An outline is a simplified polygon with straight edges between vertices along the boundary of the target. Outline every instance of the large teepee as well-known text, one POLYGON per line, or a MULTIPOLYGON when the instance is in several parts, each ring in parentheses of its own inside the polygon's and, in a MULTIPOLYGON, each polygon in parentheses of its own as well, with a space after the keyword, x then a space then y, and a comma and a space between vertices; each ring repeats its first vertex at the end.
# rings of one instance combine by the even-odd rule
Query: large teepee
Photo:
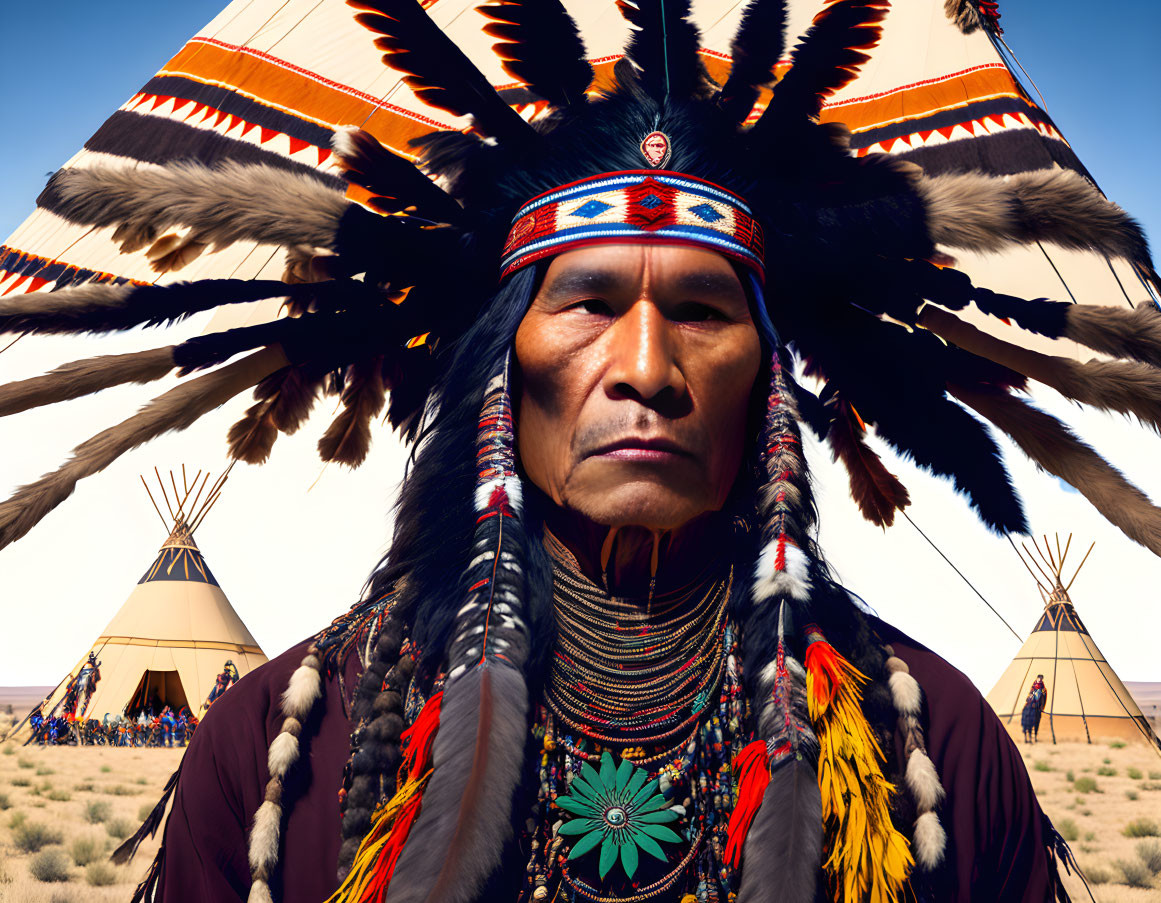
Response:
POLYGON ((181 493, 172 474, 172 502, 159 474, 158 481, 169 519, 153 501, 170 534, 127 600, 66 677, 42 705, 45 716, 71 714, 79 719, 124 715, 131 716, 167 705, 177 712, 184 705, 200 716, 218 675, 232 662, 239 678, 268 660, 224 594, 192 536, 218 497, 225 481, 225 474, 211 484, 209 474, 199 474, 187 484, 183 468, 181 493), (99 665, 99 677, 91 694, 70 692, 91 661, 99 665))
POLYGON ((1137 705, 1096 644, 1075 609, 1067 592, 1088 557, 1088 552, 1067 584, 1062 581, 1064 562, 1071 540, 1071 535, 1062 550, 1057 536, 1055 554, 1045 535, 1042 549, 1034 540, 1035 557, 1025 546, 1025 565, 1037 583, 1046 607, 1025 642, 986 698, 1016 739, 1021 737, 1021 713, 1033 681, 1042 675, 1046 694, 1039 731, 1040 740, 1075 740, 1091 742, 1101 739, 1143 740, 1161 748, 1161 744, 1137 705))

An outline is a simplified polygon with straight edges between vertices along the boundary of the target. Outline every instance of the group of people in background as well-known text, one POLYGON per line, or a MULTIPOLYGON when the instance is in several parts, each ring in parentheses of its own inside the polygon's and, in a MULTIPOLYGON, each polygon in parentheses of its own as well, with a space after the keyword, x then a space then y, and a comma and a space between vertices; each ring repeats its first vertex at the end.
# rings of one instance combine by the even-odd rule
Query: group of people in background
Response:
POLYGON ((155 714, 152 710, 140 713, 136 718, 106 714, 102 721, 94 718, 78 719, 68 713, 45 718, 38 707, 30 717, 32 735, 29 742, 41 745, 93 745, 151 747, 184 747, 189 741, 198 725, 198 719, 187 706, 182 706, 176 714, 168 705, 155 714))
POLYGON ((1038 741, 1038 729, 1047 700, 1046 687, 1041 673, 1033 683, 1024 705, 1021 716, 1021 725, 1025 742, 1030 744, 1038 741))

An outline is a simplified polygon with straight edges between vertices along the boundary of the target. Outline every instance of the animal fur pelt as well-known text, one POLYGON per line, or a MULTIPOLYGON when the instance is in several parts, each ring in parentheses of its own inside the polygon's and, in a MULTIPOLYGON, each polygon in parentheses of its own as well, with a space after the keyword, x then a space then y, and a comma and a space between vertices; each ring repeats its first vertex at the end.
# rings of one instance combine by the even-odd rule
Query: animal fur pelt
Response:
POLYGON ((1144 267, 1156 285, 1156 275, 1151 266, 1147 242, 1139 225, 1124 210, 1104 197, 1093 184, 1073 170, 1055 169, 1019 173, 1002 178, 970 173, 920 178, 916 186, 926 204, 929 229, 934 242, 950 247, 982 251, 1000 250, 1012 242, 1046 241, 1066 248, 1091 249, 1129 260, 1144 267))
POLYGON ((383 60, 389 66, 405 73, 404 80, 422 102, 460 116, 472 116, 478 129, 500 142, 516 144, 530 140, 535 134, 531 128, 499 95, 478 69, 448 35, 434 23, 417 0, 348 0, 348 6, 365 11, 354 16, 357 22, 380 36, 374 42, 376 47, 384 52, 383 60))
POLYGON ((71 458, 57 470, 19 489, 6 501, 0 504, 0 549, 21 537, 71 494, 79 480, 102 470, 124 453, 169 431, 185 429, 206 413, 288 363, 280 347, 265 349, 196 379, 186 381, 149 403, 133 416, 85 441, 74 450, 71 458))
POLYGON ((1005 392, 955 386, 948 386, 951 393, 1009 435, 1024 452, 1043 469, 1069 483, 1088 499, 1101 514, 1129 537, 1161 556, 1161 510, 1153 506, 1147 496, 1125 478, 1091 448, 1082 442, 1060 421, 1005 392))
POLYGON ((1092 349, 1115 357, 1133 359, 1161 368, 1161 314, 1153 304, 1143 304, 1134 309, 1095 306, 1076 304, 1067 306, 1063 335, 1092 349))
POLYGON ((343 194, 306 175, 264 165, 250 165, 228 162, 212 167, 186 160, 155 168, 108 166, 65 169, 54 175, 48 187, 61 198, 55 212, 70 222, 88 226, 129 228, 135 236, 188 226, 187 240, 212 245, 215 251, 242 240, 278 245, 331 246, 342 215, 350 205, 343 194))
POLYGON ((976 5, 976 0, 945 0, 944 7, 945 13, 949 19, 953 20, 964 34, 971 34, 980 28, 983 24, 976 5))
POLYGON ((749 115, 758 97, 758 88, 770 84, 775 78, 774 68, 783 53, 785 42, 786 0, 752 0, 743 11, 739 26, 731 43, 732 67, 719 96, 719 105, 733 120, 740 123, 749 115))
POLYGON ((534 93, 558 108, 585 102, 587 90, 593 80, 593 70, 586 57, 585 47, 575 23, 559 0, 505 0, 480 6, 476 10, 494 21, 484 27, 484 32, 503 41, 492 48, 501 57, 504 70, 513 77, 522 82, 534 93))
POLYGON ((343 410, 333 422, 318 443, 320 458, 327 462, 336 462, 356 467, 366 459, 371 443, 371 421, 382 409, 387 395, 382 373, 383 357, 375 358, 350 366, 342 393, 343 410))
POLYGON ((835 460, 841 460, 849 473, 851 496, 866 519, 880 527, 888 527, 894 523, 895 511, 905 509, 910 503, 909 493, 897 477, 887 469, 878 455, 866 444, 863 426, 855 420, 854 411, 848 403, 836 398, 837 409, 826 438, 835 460))
POLYGON ((970 352, 1001 364, 1053 388, 1066 397, 1094 407, 1135 415, 1155 430, 1161 431, 1161 370, 1138 362, 1108 361, 1079 362, 1071 359, 1043 354, 999 339, 944 311, 928 306, 920 314, 918 322, 947 341, 970 352))
POLYGON ((335 129, 331 145, 343 170, 344 178, 374 193, 374 208, 383 213, 395 213, 414 206, 416 215, 438 222, 456 223, 463 219, 463 209, 410 161, 388 150, 373 135, 354 125, 335 129))
POLYGON ((662 101, 667 98, 688 98, 702 95, 708 86, 704 67, 699 56, 700 34, 691 19, 690 0, 618 0, 617 6, 633 29, 624 56, 633 64, 639 86, 655 100, 662 101))
POLYGON ((175 367, 173 356, 174 345, 141 352, 96 357, 65 364, 44 375, 0 386, 0 416, 5 416, 33 408, 83 396, 114 386, 129 383, 147 383, 162 378, 175 367))

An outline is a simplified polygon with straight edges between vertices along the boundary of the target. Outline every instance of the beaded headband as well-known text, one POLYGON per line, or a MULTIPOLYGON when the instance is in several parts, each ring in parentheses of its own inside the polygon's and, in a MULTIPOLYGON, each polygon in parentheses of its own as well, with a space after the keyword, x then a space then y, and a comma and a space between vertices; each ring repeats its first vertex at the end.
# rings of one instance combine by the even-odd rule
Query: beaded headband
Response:
POLYGON ((643 170, 606 173, 584 179, 539 195, 522 206, 515 216, 502 253, 501 279, 537 260, 580 247, 605 243, 659 243, 697 245, 710 248, 750 268, 760 280, 764 279, 763 229, 744 200, 733 193, 710 182, 676 172, 643 170))

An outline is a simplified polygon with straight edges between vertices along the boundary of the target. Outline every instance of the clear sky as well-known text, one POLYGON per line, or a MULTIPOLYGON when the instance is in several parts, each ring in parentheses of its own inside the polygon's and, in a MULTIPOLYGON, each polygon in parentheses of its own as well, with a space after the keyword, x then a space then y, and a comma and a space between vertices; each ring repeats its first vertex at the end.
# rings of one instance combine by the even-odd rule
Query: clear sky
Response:
MULTIPOLYGON (((257 639, 273 654, 325 623, 359 595, 360 584, 389 536, 389 510, 403 455, 395 442, 378 440, 367 466, 353 475, 331 467, 310 490, 320 470, 312 444, 324 428, 329 406, 297 436, 280 439, 269 466, 236 469, 225 494, 197 537, 217 577, 257 639)), ((187 433, 157 442, 92 479, 35 531, 0 555, 0 685, 53 683, 71 667, 126 597, 164 538, 136 477, 154 465, 222 468, 225 429, 249 402, 238 399, 187 433)), ((0 77, 9 101, 0 131, 0 239, 12 231, 30 211, 48 174, 71 156, 108 115, 137 89, 223 4, 196 0, 171 5, 128 0, 96 6, 70 2, 8 5, 0 77)), ((1161 6, 1140 0, 1096 4, 1067 0, 1051 3, 1000 2, 1007 40, 1044 93, 1049 112, 1108 195, 1132 211, 1161 242, 1161 180, 1157 165, 1161 110, 1155 94, 1161 82, 1161 6)), ((884 534, 858 519, 827 453, 807 445, 823 498, 823 543, 843 579, 890 619, 942 653, 987 689, 1019 644, 905 523, 884 534)), ((1083 616, 1106 654, 1125 680, 1161 680, 1156 647, 1161 631, 1161 563, 1110 529, 1075 493, 1066 493, 1009 447, 1014 479, 1023 489, 1034 528, 1078 532, 1074 545, 1097 539, 1097 549, 1073 591, 1083 616)), ((949 486, 891 460, 916 500, 911 512, 1021 633, 1029 629, 1039 607, 1033 586, 1005 542, 988 535, 949 486)), ((50 410, 0 419, 0 497, 60 462, 72 446, 170 386, 168 382, 144 388, 126 387, 50 410)), ((1161 499, 1157 438, 1117 417, 1083 414, 1057 396, 1036 399, 1075 424, 1155 499, 1161 499)), ((0 357, 0 381, 28 376, 75 357, 132 350, 181 338, 136 335, 78 343, 69 339, 23 342, 0 357)), ((195 335, 205 321, 194 319, 176 331, 195 335)))

